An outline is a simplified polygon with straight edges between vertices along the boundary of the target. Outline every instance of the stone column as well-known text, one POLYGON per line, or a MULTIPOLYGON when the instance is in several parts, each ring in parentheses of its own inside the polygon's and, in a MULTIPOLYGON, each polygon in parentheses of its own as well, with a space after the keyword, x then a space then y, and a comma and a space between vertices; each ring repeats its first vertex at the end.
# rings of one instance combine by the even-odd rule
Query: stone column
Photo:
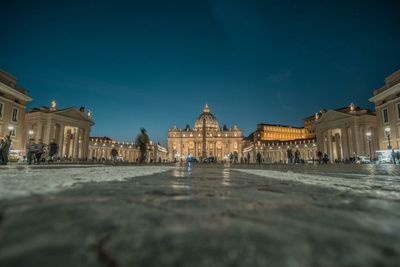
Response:
POLYGON ((336 152, 337 158, 338 160, 342 160, 343 158, 343 154, 342 143, 341 138, 339 133, 336 133, 335 136, 336 152))
POLYGON ((54 131, 55 123, 51 122, 47 122, 46 125, 45 132, 44 136, 43 141, 45 144, 49 144, 53 138, 54 136, 54 131))
POLYGON ((352 129, 352 136, 353 146, 352 157, 354 152, 358 155, 360 152, 360 140, 356 140, 359 138, 359 129, 358 125, 354 125, 352 129))
POLYGON ((341 128, 341 141, 343 154, 343 158, 345 159, 350 157, 349 152, 348 137, 347 128, 341 128))
POLYGON ((79 140, 80 128, 75 128, 74 135, 73 147, 72 156, 75 159, 77 159, 79 154, 78 155, 79 151, 79 140))
POLYGON ((42 140, 43 138, 43 122, 38 122, 37 125, 36 136, 35 140, 37 144, 41 138, 42 140))
POLYGON ((87 159, 88 158, 88 154, 90 139, 90 128, 86 128, 84 131, 84 136, 83 151, 82 156, 83 154, 83 158, 87 159))
POLYGON ((64 137, 65 139, 64 134, 65 126, 62 124, 60 124, 59 127, 58 139, 57 142, 59 147, 58 156, 58 157, 62 158, 64 151, 63 152, 64 142, 64 137))
POLYGON ((324 135, 324 141, 325 145, 323 146, 327 149, 323 152, 325 153, 329 156, 327 157, 330 157, 330 145, 329 136, 330 132, 328 131, 326 131, 324 135))
POLYGON ((320 152, 325 152, 325 145, 324 134, 322 131, 318 133, 317 138, 317 150, 322 151, 320 152))

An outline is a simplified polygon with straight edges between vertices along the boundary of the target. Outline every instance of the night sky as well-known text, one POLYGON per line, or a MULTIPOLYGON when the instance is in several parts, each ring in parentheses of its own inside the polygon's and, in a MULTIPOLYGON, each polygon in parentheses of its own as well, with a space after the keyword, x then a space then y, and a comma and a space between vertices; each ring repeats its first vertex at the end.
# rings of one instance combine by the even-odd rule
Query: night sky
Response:
POLYGON ((29 108, 50 104, 51 100, 57 100, 59 108, 82 105, 92 110, 96 124, 92 130, 92 136, 108 136, 123 141, 132 141, 141 127, 145 127, 152 138, 165 144, 168 129, 175 125, 183 128, 188 123, 191 127, 207 102, 221 124, 238 125, 248 134, 255 129, 257 123, 272 123, 302 126, 302 119, 324 108, 340 108, 353 102, 364 107, 374 108, 368 101, 374 90, 381 86, 385 77, 400 68, 400 1, 234 1, 230 0, 220 1, 123 1, 15 1, 1 3, 0 68, 16 76, 21 86, 27 88, 34 99, 29 108))

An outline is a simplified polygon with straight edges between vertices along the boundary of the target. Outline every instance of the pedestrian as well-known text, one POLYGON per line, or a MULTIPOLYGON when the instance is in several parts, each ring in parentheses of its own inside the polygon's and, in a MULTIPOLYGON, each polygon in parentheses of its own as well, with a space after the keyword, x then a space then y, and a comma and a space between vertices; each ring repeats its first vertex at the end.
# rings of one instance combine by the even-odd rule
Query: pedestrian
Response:
POLYGON ((292 151, 291 149, 288 149, 287 152, 288 164, 289 162, 289 164, 294 162, 292 162, 293 158, 292 151))
POLYGON ((1 165, 7 165, 8 161, 9 151, 10 151, 11 143, 12 143, 10 135, 7 135, 5 138, 5 139, 1 145, 0 149, 1 153, 1 165))
POLYGON ((261 164, 261 158, 262 156, 260 152, 258 152, 257 155, 257 160, 258 164, 261 164))
POLYGON ((323 163, 326 164, 329 162, 329 158, 327 153, 325 153, 323 157, 323 163))
POLYGON ((111 150, 111 154, 114 165, 117 161, 118 152, 116 148, 115 147, 111 150))
POLYGON ((35 145, 35 156, 36 164, 40 165, 41 158, 44 152, 45 146, 42 139, 39 139, 39 143, 35 145))
POLYGON ((33 159, 34 161, 35 149, 34 139, 30 139, 28 144, 26 144, 26 153, 27 161, 28 165, 31 165, 32 161, 33 159))
POLYGON ((54 163, 54 159, 56 156, 58 152, 58 144, 57 144, 55 139, 52 139, 52 141, 49 145, 49 157, 48 162, 54 163))
POLYGON ((251 157, 249 152, 247 155, 247 161, 250 165, 250 157, 251 157))
POLYGON ((295 154, 295 163, 300 163, 300 153, 298 149, 296 149, 295 154))
POLYGON ((399 149, 396 153, 397 162, 400 164, 400 151, 399 149))
POLYGON ((393 163, 394 164, 396 165, 396 151, 395 153, 394 149, 392 149, 391 155, 393 163))
POLYGON ((317 153, 318 163, 321 164, 323 155, 321 151, 318 151, 317 153))

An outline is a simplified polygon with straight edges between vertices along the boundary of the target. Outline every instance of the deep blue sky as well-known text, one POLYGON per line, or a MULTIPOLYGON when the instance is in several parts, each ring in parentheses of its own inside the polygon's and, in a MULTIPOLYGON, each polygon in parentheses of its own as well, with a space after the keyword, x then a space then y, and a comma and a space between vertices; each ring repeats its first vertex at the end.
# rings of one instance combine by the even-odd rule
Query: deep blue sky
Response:
POLYGON ((400 68, 400 1, 243 1, 224 0, 180 1, 77 1, 15 1, 1 4, 0 67, 16 76, 22 86, 27 88, 34 100, 28 107, 48 105, 54 98, 60 107, 84 106, 92 110, 96 122, 91 135, 107 136, 127 141, 133 140, 141 127, 145 127, 153 139, 165 143, 168 128, 173 126, 184 127, 188 122, 191 126, 207 101, 221 124, 236 124, 248 134, 261 122, 301 126, 303 118, 313 114, 323 108, 339 108, 352 102, 365 107, 372 107, 368 100, 374 90, 382 85, 385 77, 400 68))

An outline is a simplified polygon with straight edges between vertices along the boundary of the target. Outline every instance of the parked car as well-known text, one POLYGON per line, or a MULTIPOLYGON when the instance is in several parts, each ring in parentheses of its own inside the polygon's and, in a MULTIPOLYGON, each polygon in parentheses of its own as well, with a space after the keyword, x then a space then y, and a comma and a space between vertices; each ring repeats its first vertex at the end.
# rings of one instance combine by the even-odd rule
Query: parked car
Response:
POLYGON ((370 164, 371 162, 370 158, 366 156, 358 156, 356 159, 355 163, 360 164, 370 164))
POLYGON ((22 159, 24 158, 20 156, 19 151, 10 150, 8 158, 9 162, 17 162, 22 159))

